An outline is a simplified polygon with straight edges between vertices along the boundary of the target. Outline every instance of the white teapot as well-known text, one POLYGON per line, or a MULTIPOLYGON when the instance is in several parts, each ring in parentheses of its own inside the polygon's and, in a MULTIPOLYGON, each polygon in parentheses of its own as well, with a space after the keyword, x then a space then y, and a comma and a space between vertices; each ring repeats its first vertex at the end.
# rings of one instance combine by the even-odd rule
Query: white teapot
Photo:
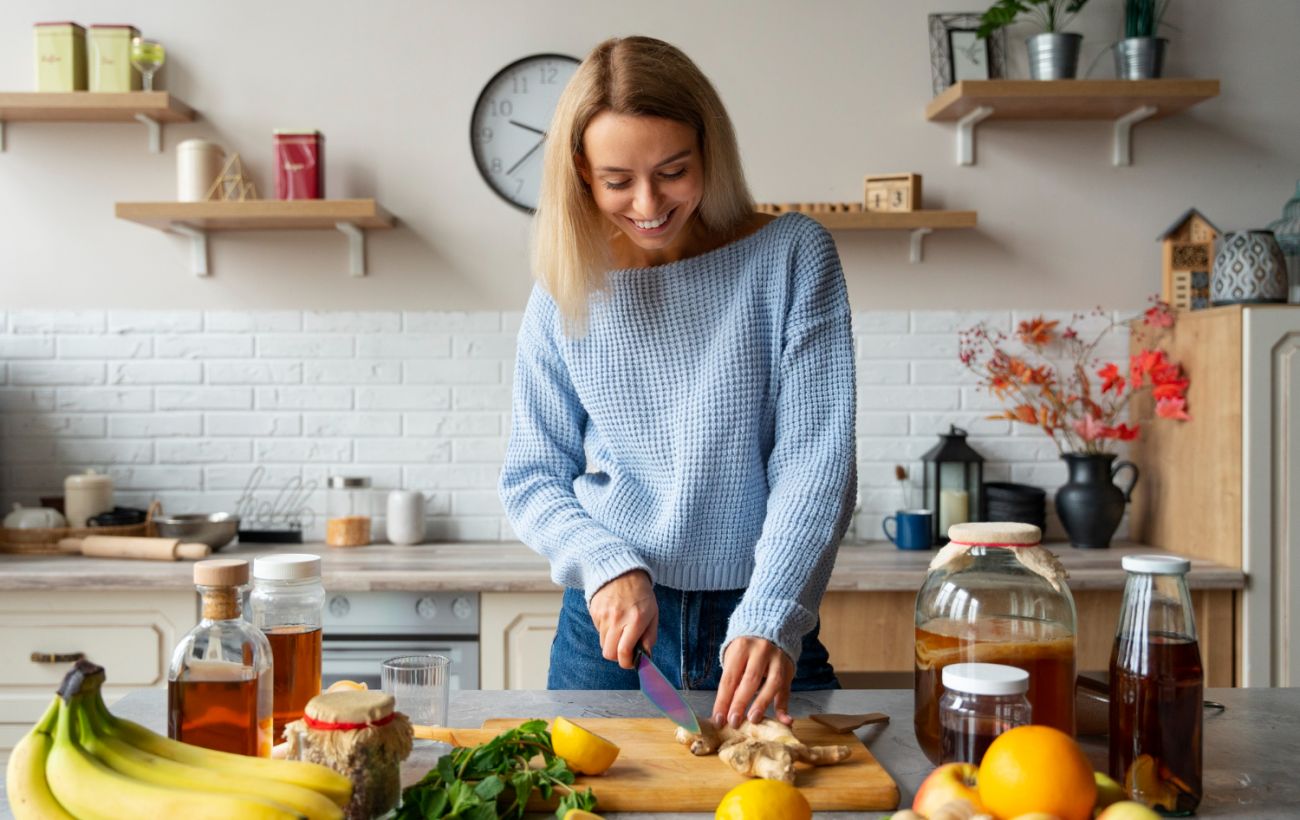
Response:
POLYGON ((45 507, 30 507, 24 508, 20 503, 15 503, 12 511, 4 518, 3 527, 18 529, 49 528, 65 527, 67 523, 63 515, 54 509, 45 507))

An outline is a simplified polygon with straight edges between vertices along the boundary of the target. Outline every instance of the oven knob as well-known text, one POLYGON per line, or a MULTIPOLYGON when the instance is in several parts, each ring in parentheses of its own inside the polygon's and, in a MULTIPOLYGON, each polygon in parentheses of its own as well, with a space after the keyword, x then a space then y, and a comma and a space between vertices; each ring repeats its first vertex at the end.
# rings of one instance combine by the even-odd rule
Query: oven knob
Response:
POLYGON ((438 609, 435 599, 429 595, 418 599, 415 606, 416 611, 419 616, 425 619, 432 620, 437 616, 438 609))
POLYGON ((472 605, 468 599, 463 597, 457 597, 452 604, 452 612, 455 617, 459 619, 465 619, 470 617, 472 613, 472 605))
POLYGON ((350 612, 350 602, 345 596, 337 595, 331 598, 329 602, 329 610, 332 615, 339 618, 345 617, 350 612))

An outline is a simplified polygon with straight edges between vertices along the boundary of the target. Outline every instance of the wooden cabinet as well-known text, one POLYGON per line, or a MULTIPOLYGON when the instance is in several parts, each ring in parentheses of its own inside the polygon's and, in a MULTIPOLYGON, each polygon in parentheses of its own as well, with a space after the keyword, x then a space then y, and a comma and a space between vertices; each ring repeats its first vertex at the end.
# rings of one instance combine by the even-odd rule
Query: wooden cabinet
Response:
POLYGON ((480 689, 545 689, 552 641, 555 635, 562 599, 561 592, 519 593, 486 593, 481 593, 480 652, 480 689))
POLYGON ((1175 424, 1154 418, 1149 396, 1133 405, 1133 417, 1145 427, 1130 456, 1142 470, 1130 511, 1132 537, 1141 542, 1246 571, 1247 585, 1236 609, 1234 631, 1241 647, 1237 683, 1248 686, 1294 686, 1300 684, 1300 632, 1289 627, 1300 620, 1300 306, 1223 307, 1183 313, 1163 346, 1173 360, 1181 363, 1190 379, 1188 402, 1192 422, 1175 424))
POLYGON ((0 596, 0 657, 4 664, 0 676, 0 749, 10 749, 45 710, 70 664, 68 657, 79 654, 105 668, 107 679, 102 692, 109 703, 132 689, 165 686, 171 648, 197 621, 197 599, 192 590, 160 592, 9 591, 0 596))

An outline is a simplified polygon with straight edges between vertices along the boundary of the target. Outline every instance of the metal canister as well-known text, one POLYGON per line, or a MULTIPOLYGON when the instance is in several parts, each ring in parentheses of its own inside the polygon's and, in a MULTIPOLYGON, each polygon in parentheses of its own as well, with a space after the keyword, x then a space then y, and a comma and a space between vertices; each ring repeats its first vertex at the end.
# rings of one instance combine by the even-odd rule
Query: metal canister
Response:
POLYGON ((131 62, 131 40, 140 33, 134 26, 123 24, 91 24, 87 38, 89 49, 89 91, 94 92, 128 92, 141 90, 141 75, 133 70, 131 62))
POLYGON ((190 139, 180 143, 177 150, 177 200, 185 202, 205 201, 214 182, 222 171, 224 159, 224 151, 220 145, 200 139, 190 139))
POLYGON ((324 137, 319 131, 299 129, 277 129, 273 131, 276 174, 276 197, 281 200, 324 199, 323 152, 324 137))
POLYGON ((36 91, 41 92, 57 92, 84 91, 87 87, 87 77, 85 31, 82 26, 72 22, 35 23, 36 91))

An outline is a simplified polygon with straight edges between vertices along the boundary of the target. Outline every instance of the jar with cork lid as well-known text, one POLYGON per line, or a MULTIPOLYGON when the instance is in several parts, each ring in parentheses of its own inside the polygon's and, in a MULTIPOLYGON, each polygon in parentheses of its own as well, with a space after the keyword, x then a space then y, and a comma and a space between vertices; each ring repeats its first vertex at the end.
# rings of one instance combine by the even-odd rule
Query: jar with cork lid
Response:
POLYGON ((327 483, 327 504, 326 543, 333 547, 356 547, 371 544, 371 528, 373 505, 371 482, 368 477, 352 476, 330 476, 327 483))
POLYGON ((253 756, 270 757, 272 742, 273 699, 272 650, 264 633, 243 618, 243 594, 249 583, 249 564, 241 559, 214 559, 196 562, 192 578, 202 598, 202 619, 175 647, 168 672, 168 734, 171 738, 202 747, 253 756))

